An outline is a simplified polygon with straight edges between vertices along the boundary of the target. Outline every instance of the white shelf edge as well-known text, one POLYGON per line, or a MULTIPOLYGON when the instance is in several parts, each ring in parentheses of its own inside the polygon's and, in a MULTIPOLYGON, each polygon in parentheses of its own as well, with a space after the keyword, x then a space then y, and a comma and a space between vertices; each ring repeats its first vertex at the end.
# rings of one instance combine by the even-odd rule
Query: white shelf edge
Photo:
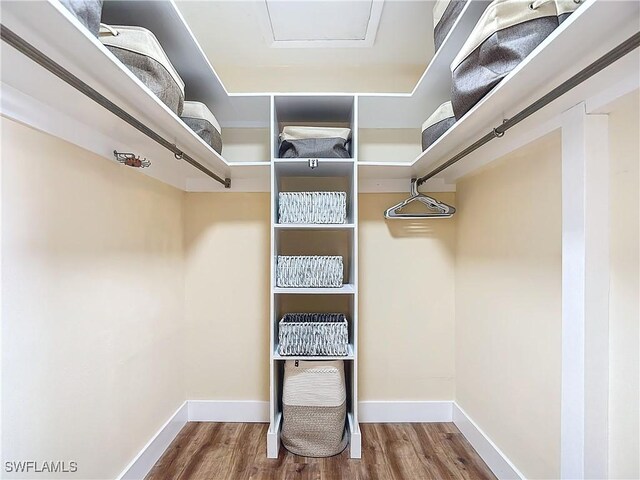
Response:
POLYGON ((282 224, 278 223, 273 225, 276 230, 351 230, 355 228, 355 224, 351 223, 343 224, 294 224, 288 223, 282 224))
POLYGON ((281 287, 274 287, 272 294, 292 294, 297 295, 301 294, 310 295, 351 295, 356 293, 356 289, 354 284, 346 284, 341 287, 331 288, 333 287, 323 288, 313 288, 281 287))

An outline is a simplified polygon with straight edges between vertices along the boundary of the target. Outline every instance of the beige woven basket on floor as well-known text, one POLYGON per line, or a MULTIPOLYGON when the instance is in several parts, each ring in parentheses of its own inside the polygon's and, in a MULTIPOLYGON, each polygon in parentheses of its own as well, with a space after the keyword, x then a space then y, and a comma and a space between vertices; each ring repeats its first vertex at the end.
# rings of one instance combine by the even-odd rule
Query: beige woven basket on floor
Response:
POLYGON ((346 391, 343 361, 303 361, 287 360, 285 364, 283 391, 283 423, 281 437, 283 446, 294 454, 311 457, 326 457, 339 454, 347 447, 347 437, 345 428, 346 416, 346 391))

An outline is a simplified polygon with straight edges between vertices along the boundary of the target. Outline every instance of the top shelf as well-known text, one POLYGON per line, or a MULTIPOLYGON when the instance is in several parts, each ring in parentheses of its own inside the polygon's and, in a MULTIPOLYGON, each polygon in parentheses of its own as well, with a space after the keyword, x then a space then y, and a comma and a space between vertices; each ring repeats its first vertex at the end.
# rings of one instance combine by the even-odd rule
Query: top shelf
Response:
MULTIPOLYGON (((605 0, 587 0, 506 77, 443 135, 416 158, 407 162, 367 162, 358 167, 363 176, 387 175, 391 170, 402 170, 407 177, 423 175, 466 147, 501 123, 503 119, 509 118, 636 33, 640 2, 609 2, 605 0)), ((359 98, 361 128, 411 128, 416 130, 416 142, 420 142, 420 125, 439 104, 449 99, 449 87, 441 76, 451 74, 448 65, 455 52, 450 57, 448 53, 435 57, 412 96, 364 96, 359 98), (424 85, 434 84, 431 102, 426 101, 424 85)), ((573 89, 531 117, 529 127, 549 120, 579 103, 595 96, 628 78, 638 76, 638 52, 626 56, 583 84, 573 89)), ((443 47, 456 47, 455 53, 461 44, 460 39, 469 34, 469 22, 474 22, 481 12, 469 9, 478 2, 469 2, 443 47)), ((474 169, 463 170, 456 166, 440 177, 451 182, 474 169)))
MULTIPOLYGON (((232 175, 234 167, 205 142, 166 106, 63 6, 57 1, 7 2, 2 5, 3 25, 158 134, 220 176, 225 177, 232 175), (47 28, 42 28, 42 18, 47 18, 47 28)), ((113 150, 134 152, 150 159, 153 165, 142 172, 185 191, 190 181, 209 179, 206 175, 187 163, 176 161, 173 154, 15 49, 3 46, 2 58, 3 114, 76 144, 106 158, 113 159, 113 150)), ((270 123, 270 96, 239 97, 228 94, 184 22, 173 2, 136 1, 105 1, 104 22, 141 25, 151 29, 160 39, 168 55, 186 83, 186 99, 203 101, 209 105, 222 126, 268 127, 270 123)))
POLYGON ((450 65, 460 50, 487 6, 491 2, 484 0, 468 0, 439 49, 435 53, 413 91, 405 94, 392 93, 364 94, 359 97, 359 122, 360 128, 419 128, 433 110, 450 97, 451 81, 450 65))

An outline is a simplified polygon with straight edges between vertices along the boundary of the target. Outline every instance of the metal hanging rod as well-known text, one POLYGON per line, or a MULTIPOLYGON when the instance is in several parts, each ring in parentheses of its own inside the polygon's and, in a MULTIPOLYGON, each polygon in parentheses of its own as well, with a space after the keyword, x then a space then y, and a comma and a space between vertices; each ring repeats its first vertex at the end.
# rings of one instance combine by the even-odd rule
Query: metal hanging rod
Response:
POLYGON ((222 184, 228 189, 231 185, 231 179, 221 177, 216 174, 187 154, 183 152, 174 144, 168 141, 84 82, 0 23, 0 35, 2 40, 65 82, 114 114, 174 154, 176 159, 185 161, 218 182, 222 184))
POLYGON ((640 31, 608 52, 576 74, 510 118, 505 120, 502 124, 496 127, 450 159, 423 176, 417 179, 418 186, 440 173, 471 153, 495 138, 501 138, 505 132, 561 96, 601 71, 640 46, 640 31))

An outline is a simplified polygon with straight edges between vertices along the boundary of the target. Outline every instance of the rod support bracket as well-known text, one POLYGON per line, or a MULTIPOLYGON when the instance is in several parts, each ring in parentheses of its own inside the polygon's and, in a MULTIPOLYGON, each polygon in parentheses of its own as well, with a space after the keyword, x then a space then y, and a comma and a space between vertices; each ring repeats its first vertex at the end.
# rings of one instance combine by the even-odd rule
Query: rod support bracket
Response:
POLYGON ((231 187, 231 178, 225 178, 224 181, 224 188, 226 189, 230 189, 231 187))
POLYGON ((133 153, 127 152, 119 152, 115 149, 113 152, 115 158, 118 162, 127 166, 138 168, 147 168, 151 166, 151 162, 145 158, 141 158, 140 156, 133 153))

